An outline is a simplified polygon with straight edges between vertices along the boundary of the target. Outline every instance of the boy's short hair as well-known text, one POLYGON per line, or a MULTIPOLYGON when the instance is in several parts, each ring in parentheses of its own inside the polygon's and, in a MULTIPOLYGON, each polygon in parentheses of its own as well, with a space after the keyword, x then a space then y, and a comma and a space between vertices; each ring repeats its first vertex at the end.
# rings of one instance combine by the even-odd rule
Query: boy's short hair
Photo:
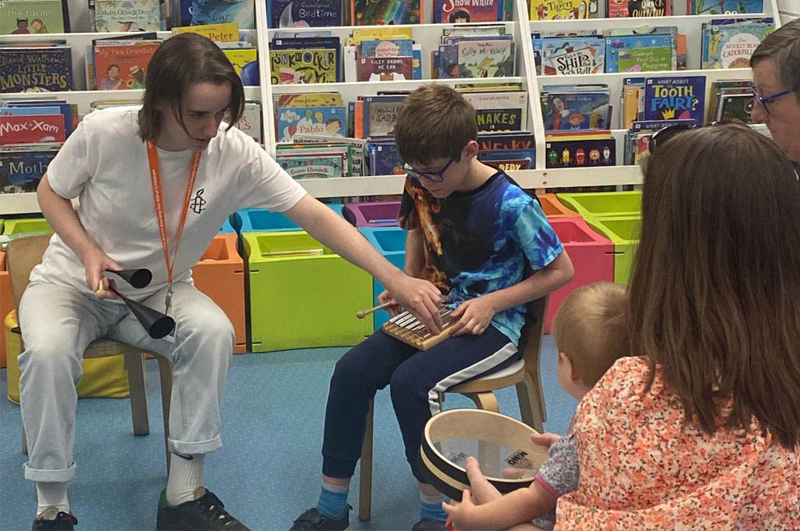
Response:
POLYGON ((449 86, 440 84, 428 84, 418 88, 405 99, 398 114, 395 130, 395 138, 399 153, 403 160, 408 163, 427 164, 438 158, 451 158, 459 154, 469 141, 476 140, 478 132, 475 109, 462 95, 449 86))
POLYGON ((558 350, 569 357, 578 376, 583 384, 593 387, 619 358, 629 355, 629 343, 625 315, 627 292, 624 286, 608 282, 599 282, 576 289, 567 297, 557 312, 553 321, 551 331, 555 338, 558 350))

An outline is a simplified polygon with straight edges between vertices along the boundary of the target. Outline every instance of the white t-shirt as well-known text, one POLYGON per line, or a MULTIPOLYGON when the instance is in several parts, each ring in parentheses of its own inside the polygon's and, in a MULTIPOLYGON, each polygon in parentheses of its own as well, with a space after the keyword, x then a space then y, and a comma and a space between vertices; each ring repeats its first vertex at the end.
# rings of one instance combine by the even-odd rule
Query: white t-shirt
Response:
MULTIPOLYGON (((123 294, 137 300, 143 299, 167 285, 167 271, 154 202, 146 146, 138 135, 138 111, 140 106, 111 108, 93 112, 85 117, 48 167, 48 178, 53 191, 67 199, 80 198, 79 218, 84 228, 100 249, 124 268, 147 268, 153 272, 153 280, 147 288, 136 290, 120 279, 116 284, 123 294)), ((174 270, 174 281, 191 281, 191 271, 231 213, 244 208, 259 207, 278 212, 287 211, 307 193, 266 152, 247 135, 235 127, 226 132, 224 123, 202 154, 174 270)), ((175 238, 188 182, 192 151, 170 152, 158 149, 171 258, 174 252, 175 238)), ((84 267, 76 255, 58 236, 54 235, 40 265, 32 271, 31 280, 71 286, 88 294, 84 267)))

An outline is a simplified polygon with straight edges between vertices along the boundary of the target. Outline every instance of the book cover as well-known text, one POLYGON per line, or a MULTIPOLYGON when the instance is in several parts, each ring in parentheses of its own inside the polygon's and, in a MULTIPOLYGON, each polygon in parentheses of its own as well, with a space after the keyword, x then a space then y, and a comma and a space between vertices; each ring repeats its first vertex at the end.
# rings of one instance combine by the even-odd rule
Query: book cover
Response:
POLYGON ((268 22, 270 28, 288 28, 342 26, 343 22, 343 5, 342 0, 268 0, 268 22))
POLYGON ((434 5, 434 19, 436 23, 454 23, 485 22, 502 21, 504 16, 504 4, 503 0, 435 0, 434 5))
POLYGON ((42 143, 59 142, 63 143, 66 138, 66 132, 64 116, 59 114, 57 115, 0 115, 0 145, 42 143))
POLYGON ((65 116, 66 137, 68 138, 73 130, 77 127, 78 119, 77 105, 68 103, 61 101, 16 102, 12 101, 7 103, 0 111, 2 114, 4 110, 12 114, 16 114, 23 109, 27 111, 26 114, 37 114, 37 108, 50 108, 54 107, 59 109, 59 113, 65 116))
POLYGON ((366 57, 357 62, 357 81, 386 81, 409 80, 414 79, 413 70, 413 57, 366 57))
POLYGON ((514 76, 514 41, 502 40, 494 40, 492 41, 460 41, 457 45, 457 58, 459 72, 468 72, 466 77, 477 78, 504 77, 514 76))
POLYGON ((95 0, 95 23, 97 32, 126 32, 157 31, 161 30, 161 9, 159 0, 95 0))
POLYGON ((519 131, 523 130, 524 126, 522 119, 523 110, 518 108, 516 109, 476 109, 476 116, 479 132, 500 132, 519 131))
POLYGON ((295 49, 270 50, 271 70, 271 81, 273 85, 281 84, 312 83, 333 83, 338 81, 338 54, 336 50, 329 48, 310 48, 301 50, 295 49))
MULTIPOLYGON (((245 49, 225 49, 223 52, 230 62, 239 76, 242 77, 242 71, 246 68, 257 68, 257 50, 254 48, 247 48, 245 49), (253 66, 248 67, 247 64, 252 64, 253 66)), ((244 76, 242 79, 245 86, 251 85, 252 81, 251 79, 245 79, 249 76, 244 76)))
POLYGON ((727 25, 705 25, 703 32, 704 47, 705 51, 703 63, 703 68, 749 68, 750 57, 763 40, 774 30, 774 25, 767 23, 751 23, 747 22, 727 25))
POLYGON ((616 165, 616 141, 612 139, 595 139, 589 140, 553 141, 546 142, 546 168, 577 167, 591 167, 612 166, 616 165))
POLYGON ((343 128, 346 122, 345 110, 344 106, 323 106, 305 108, 299 107, 277 108, 278 122, 278 128, 276 132, 280 142, 292 142, 295 134, 314 135, 321 135, 335 137, 342 137, 344 132, 343 128))
POLYGON ((598 0, 530 0, 530 19, 534 21, 537 20, 555 20, 578 19, 596 18, 598 15, 598 0))
POLYGON ((671 48, 661 47, 653 48, 634 48, 621 50, 618 55, 618 64, 617 68, 619 72, 646 72, 671 70, 673 54, 671 48))
POLYGON ((372 57, 397 57, 401 56, 410 57, 413 52, 413 40, 407 39, 398 39, 394 40, 363 40, 360 44, 360 48, 361 58, 372 57))
POLYGON ((682 77, 662 78, 650 78, 646 80, 645 89, 645 105, 644 120, 651 120, 694 119, 699 124, 704 123, 705 85, 707 79, 703 76, 686 76, 682 77))
POLYGON ((516 150, 499 150, 479 152, 478 159, 493 166, 499 167, 504 170, 519 170, 531 168, 535 160, 535 149, 518 149, 516 150))
POLYGON ((64 33, 69 30, 65 26, 64 12, 61 0, 2 0, 0 4, 0 35, 64 33))
POLYGON ((480 131, 500 131, 504 130, 519 131, 526 128, 527 122, 528 101, 527 93, 522 91, 516 92, 463 93, 463 98, 475 107, 480 131), (501 114, 493 114, 494 111, 501 111, 501 114))
POLYGON ((370 175, 400 175, 405 174, 404 165, 394 142, 382 142, 378 143, 371 143, 367 144, 370 162, 370 175))
POLYGON ((53 144, 49 145, 13 146, 0 146, 0 193, 20 193, 35 192, 41 179, 46 172, 49 164, 57 154, 60 144, 53 144))
POLYGON ((351 24, 355 26, 388 25, 415 24, 423 23, 423 0, 350 0, 351 12, 351 24))
POLYGON ((671 0, 628 0, 628 9, 630 17, 652 17, 671 16, 671 0))
POLYGON ((68 91, 74 90, 71 47, 65 46, 59 46, 50 48, 22 48, 0 47, 0 93, 43 92, 68 91))
POLYGON ((608 128, 611 115, 610 97, 608 90, 603 92, 565 93, 547 93, 545 108, 543 112, 545 123, 545 130, 550 131, 575 130, 595 130, 608 128))
POLYGON ((182 25, 199 25, 230 23, 236 23, 240 29, 255 29, 255 7, 254 0, 191 0, 189 11, 191 20, 188 24, 182 19, 182 25))
MULTIPOLYGON (((621 71, 619 67, 619 60, 620 54, 629 50, 634 49, 640 50, 645 49, 660 49, 659 53, 667 53, 672 54, 673 46, 673 40, 671 35, 667 34, 654 34, 650 35, 627 35, 608 37, 606 39, 606 55, 605 64, 606 72, 610 73, 621 71)), ((670 63, 668 70, 673 69, 670 63)))
POLYGON ((531 159, 502 159, 500 160, 483 160, 486 164, 506 172, 531 169, 533 162, 531 159))
POLYGON ((393 136, 398 113, 405 96, 366 96, 363 100, 363 134, 365 138, 386 137, 393 136))
POLYGON ((276 161, 293 179, 326 178, 334 178, 343 176, 343 157, 340 155, 318 155, 310 156, 293 155, 279 157, 276 161))
POLYGON ((716 122, 729 122, 734 121, 749 124, 753 123, 751 116, 755 101, 751 94, 721 94, 716 122))
POLYGON ((629 0, 607 0, 607 18, 625 18, 630 17, 629 4, 629 0))
POLYGON ((604 72, 605 56, 605 39, 601 37, 584 37, 582 38, 543 38, 541 44, 541 58, 544 75, 572 75, 600 73, 604 72))
POLYGON ((703 14, 713 15, 753 13, 763 13, 763 0, 710 0, 707 2, 704 0, 692 0, 691 5, 690 14, 702 15, 703 14))
POLYGON ((238 25, 234 23, 224 23, 220 24, 212 24, 192 26, 178 27, 172 28, 171 32, 173 35, 190 32, 199 34, 207 37, 216 42, 237 42, 240 38, 240 34, 238 25))
POLYGON ((144 89, 145 87, 148 64, 158 47, 160 43, 147 43, 116 46, 94 46, 95 90, 119 90, 144 89))
POLYGON ((262 145, 263 139, 262 134, 262 112, 260 102, 246 102, 244 108, 244 112, 240 120, 236 123, 236 127, 244 132, 258 143, 262 145))
POLYGON ((535 150, 535 142, 534 135, 529 132, 520 133, 506 134, 479 134, 478 139, 479 148, 480 152, 486 152, 500 150, 535 150))

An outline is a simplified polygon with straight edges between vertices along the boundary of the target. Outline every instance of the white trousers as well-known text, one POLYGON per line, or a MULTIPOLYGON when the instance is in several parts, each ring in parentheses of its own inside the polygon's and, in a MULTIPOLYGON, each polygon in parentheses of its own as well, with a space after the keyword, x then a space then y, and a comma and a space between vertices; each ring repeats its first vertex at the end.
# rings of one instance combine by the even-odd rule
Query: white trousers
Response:
MULTIPOLYGON (((39 282, 29 284, 21 302, 19 319, 25 350, 19 357, 22 418, 28 441, 29 460, 24 466, 24 475, 27 480, 46 482, 67 482, 75 475, 73 452, 77 399, 76 387, 82 375, 81 359, 88 344, 100 336, 114 339, 167 357, 173 364, 173 383, 169 424, 171 449, 182 454, 204 454, 220 448, 220 401, 223 394, 235 340, 233 327, 226 315, 212 300, 187 283, 174 283, 170 315, 176 322, 175 340, 151 338, 125 305, 97 299, 68 287, 39 282)), ((166 287, 141 302, 150 307, 163 312, 166 293, 166 287)))

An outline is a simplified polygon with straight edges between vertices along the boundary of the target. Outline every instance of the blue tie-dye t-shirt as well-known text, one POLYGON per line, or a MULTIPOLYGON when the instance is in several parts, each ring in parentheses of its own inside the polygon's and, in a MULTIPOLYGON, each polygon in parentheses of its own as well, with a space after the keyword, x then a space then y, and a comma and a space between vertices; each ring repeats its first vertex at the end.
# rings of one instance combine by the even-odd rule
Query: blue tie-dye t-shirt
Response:
MULTIPOLYGON (((400 226, 407 230, 422 229, 425 264, 421 277, 430 281, 445 293, 449 293, 453 306, 470 299, 515 285, 523 279, 526 258, 534 271, 544 268, 563 252, 563 246, 547 220, 538 201, 526 193, 503 172, 499 171, 478 189, 467 192, 456 192, 443 199, 434 198, 416 179, 406 178, 400 214, 400 226)), ((495 314, 492 324, 516 345, 525 319, 526 305, 520 305, 495 314)))

